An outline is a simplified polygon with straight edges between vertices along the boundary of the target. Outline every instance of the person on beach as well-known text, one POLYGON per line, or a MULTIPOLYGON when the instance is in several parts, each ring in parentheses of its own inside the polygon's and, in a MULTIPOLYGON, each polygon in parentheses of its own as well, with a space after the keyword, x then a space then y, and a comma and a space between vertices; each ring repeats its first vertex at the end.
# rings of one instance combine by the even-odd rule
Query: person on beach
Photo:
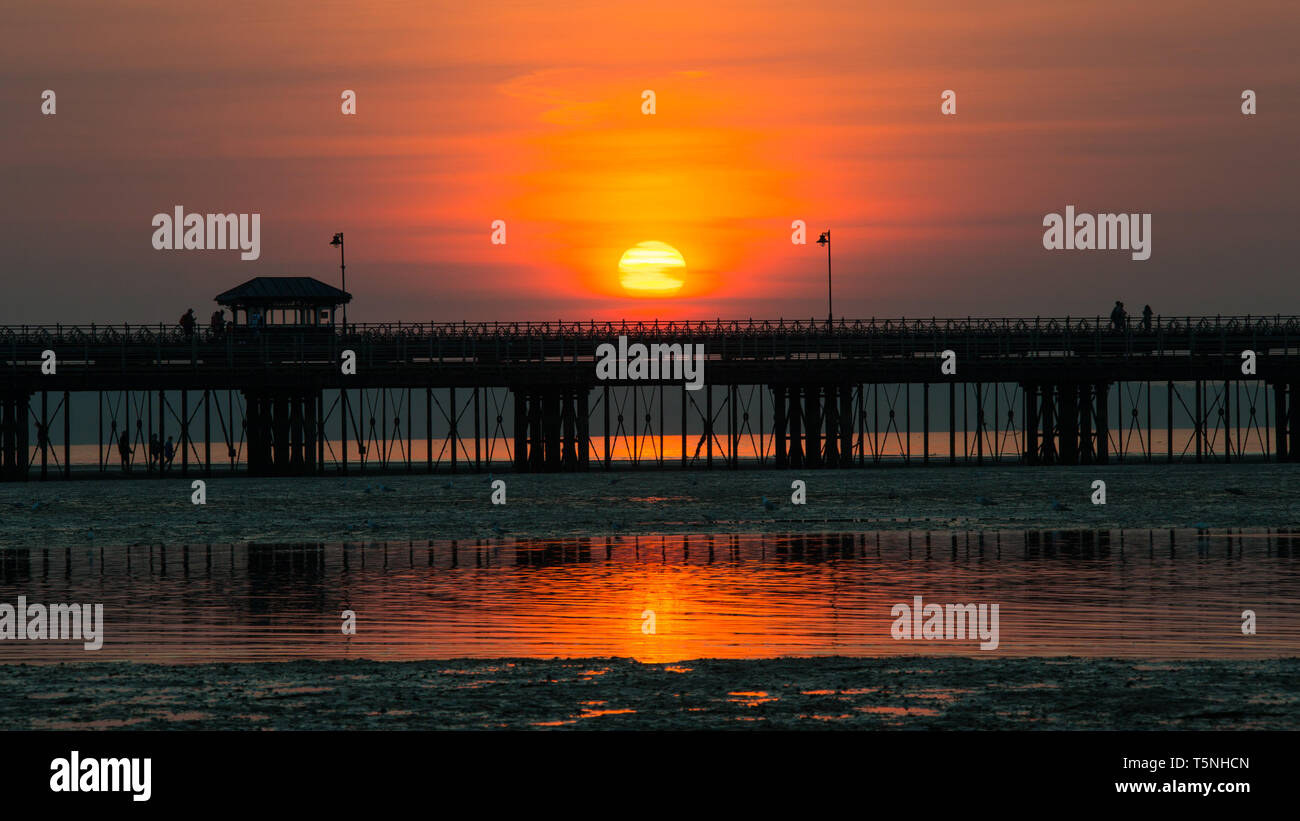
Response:
POLYGON ((129 472, 129 461, 131 448, 129 435, 125 430, 119 436, 117 444, 121 460, 122 468, 123 472, 129 472))
POLYGON ((157 434, 150 434, 149 451, 149 464, 151 471, 156 462, 161 466, 161 461, 162 447, 157 434))
POLYGON ((1116 301, 1115 306, 1110 314, 1110 318, 1113 329, 1118 332, 1125 331, 1127 324, 1127 315, 1124 309, 1122 302, 1116 301))
POLYGON ((169 436, 165 442, 163 453, 165 460, 166 466, 170 467, 175 455, 176 450, 173 437, 169 436))

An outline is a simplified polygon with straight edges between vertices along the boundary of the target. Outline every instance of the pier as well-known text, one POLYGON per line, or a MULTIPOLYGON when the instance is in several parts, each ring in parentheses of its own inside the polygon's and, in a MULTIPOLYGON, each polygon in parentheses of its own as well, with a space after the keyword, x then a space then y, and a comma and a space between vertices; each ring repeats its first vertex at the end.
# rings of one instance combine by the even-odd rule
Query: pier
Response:
POLYGON ((1124 461, 1300 460, 1300 316, 1157 317, 1150 327, 1112 328, 1106 317, 780 320, 393 323, 334 325, 333 316, 302 310, 291 323, 195 328, 118 325, 0 326, 0 476, 9 481, 69 477, 76 473, 204 476, 217 470, 260 475, 331 475, 362 471, 571 471, 615 468, 866 467, 882 464, 1105 464, 1124 461), (631 343, 704 345, 704 389, 691 391, 670 380, 601 381, 596 377, 596 348, 623 335, 631 343), (73 426, 98 447, 98 466, 72 468, 73 426), (149 441, 174 438, 176 453, 165 471, 149 457, 149 441), (1175 446, 1175 417, 1193 432, 1186 443, 1175 446), (355 353, 355 373, 343 373, 344 351, 355 353), (944 373, 944 351, 952 351, 955 373, 944 373))

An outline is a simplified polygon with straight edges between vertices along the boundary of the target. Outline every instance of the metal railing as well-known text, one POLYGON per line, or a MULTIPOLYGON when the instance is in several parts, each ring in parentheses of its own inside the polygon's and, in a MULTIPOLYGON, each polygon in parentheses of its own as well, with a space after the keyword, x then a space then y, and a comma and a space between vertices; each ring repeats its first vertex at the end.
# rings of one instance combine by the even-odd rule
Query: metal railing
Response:
POLYGON ((1108 317, 1030 317, 884 318, 824 320, 807 319, 619 320, 484 322, 406 322, 350 323, 346 328, 330 326, 236 326, 220 331, 202 327, 187 335, 179 326, 164 324, 0 325, 0 344, 32 344, 44 341, 80 344, 136 342, 146 344, 186 342, 192 339, 215 341, 231 335, 245 337, 293 335, 366 339, 444 337, 469 338, 534 337, 605 339, 622 335, 651 338, 739 336, 808 335, 843 337, 910 334, 1023 335, 1108 334, 1138 336, 1157 334, 1255 334, 1271 336, 1300 334, 1300 316, 1154 316, 1149 329, 1140 321, 1129 321, 1124 329, 1113 328, 1108 317))
POLYGON ((347 328, 287 326, 204 328, 189 334, 172 325, 48 325, 0 326, 0 373, 17 374, 30 369, 46 349, 55 351, 59 361, 71 369, 138 372, 176 367, 248 369, 296 363, 335 364, 344 350, 351 350, 368 366, 447 364, 489 366, 590 361, 599 345, 627 335, 630 343, 702 343, 709 359, 770 361, 830 358, 880 360, 933 356, 952 348, 963 360, 1032 357, 1092 357, 1215 356, 1227 360, 1246 348, 1288 358, 1300 343, 1300 316, 1158 316, 1147 329, 1140 321, 1116 330, 1105 317, 943 318, 887 318, 824 320, 561 321, 349 324, 347 328))

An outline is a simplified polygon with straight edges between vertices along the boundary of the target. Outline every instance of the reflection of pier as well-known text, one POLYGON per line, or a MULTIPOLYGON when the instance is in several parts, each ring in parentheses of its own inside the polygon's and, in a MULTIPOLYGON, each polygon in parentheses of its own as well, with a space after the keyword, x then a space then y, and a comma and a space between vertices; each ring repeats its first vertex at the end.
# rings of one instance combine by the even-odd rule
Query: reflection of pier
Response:
POLYGON ((72 425, 97 432, 98 471, 206 475, 219 468, 265 475, 330 474, 360 471, 577 470, 615 466, 703 468, 861 466, 892 459, 904 462, 1082 464, 1122 461, 1232 461, 1251 455, 1294 462, 1300 454, 1300 317, 1188 317, 1158 320, 1150 330, 1112 331, 1102 319, 993 319, 807 322, 503 323, 333 326, 332 315, 303 307, 289 323, 182 331, 120 326, 31 326, 0 328, 0 470, 7 479, 71 474, 72 425), (595 348, 622 335, 642 344, 703 344, 705 388, 690 392, 669 381, 601 382, 595 378, 595 348), (150 454, 149 440, 175 438, 176 453, 164 472, 150 454), (45 350, 57 355, 57 373, 45 376, 40 367, 45 350), (356 353, 356 374, 342 373, 343 351, 356 353), (941 371, 944 351, 955 353, 956 374, 941 371), (1243 373, 1243 351, 1255 352, 1255 373, 1243 373), (1175 427, 1192 430, 1186 443, 1175 443, 1175 427))
POLYGON ((33 582, 101 581, 106 574, 132 578, 218 579, 226 586, 241 578, 239 598, 256 599, 249 610, 331 608, 337 580, 380 573, 416 571, 421 578, 447 570, 550 568, 610 563, 697 565, 764 563, 811 566, 853 560, 912 559, 946 564, 976 560, 1030 560, 1069 563, 1111 559, 1120 554, 1165 559, 1239 558, 1243 549, 1260 557, 1300 558, 1300 531, 1281 529, 1202 531, 1190 529, 1073 529, 1035 530, 945 530, 863 531, 850 533, 694 534, 507 539, 441 540, 359 543, 261 543, 202 545, 138 545, 82 549, 62 548, 0 547, 0 584, 28 588, 33 582))

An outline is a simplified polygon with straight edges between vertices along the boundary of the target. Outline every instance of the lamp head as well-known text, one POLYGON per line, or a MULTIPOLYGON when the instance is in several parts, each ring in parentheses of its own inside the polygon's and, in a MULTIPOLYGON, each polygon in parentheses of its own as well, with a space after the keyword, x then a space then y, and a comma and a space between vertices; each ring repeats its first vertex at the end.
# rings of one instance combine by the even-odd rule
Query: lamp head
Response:
POLYGON ((817 244, 821 245, 825 245, 829 244, 829 230, 821 234, 819 240, 818 238, 817 244))
POLYGON ((338 246, 343 244, 343 233, 335 233, 331 242, 330 245, 334 246, 338 246))

